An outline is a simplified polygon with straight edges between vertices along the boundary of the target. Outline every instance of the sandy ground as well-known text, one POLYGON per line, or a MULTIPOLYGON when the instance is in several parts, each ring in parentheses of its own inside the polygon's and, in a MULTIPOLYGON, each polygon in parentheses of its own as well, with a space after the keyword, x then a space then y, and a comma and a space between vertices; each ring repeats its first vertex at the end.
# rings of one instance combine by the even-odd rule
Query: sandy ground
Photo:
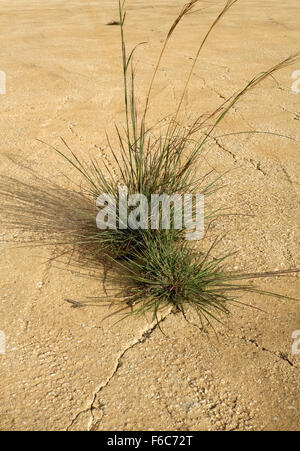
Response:
MULTIPOLYGON (((0 329, 6 333, 6 354, 0 356, 0 428, 11 430, 144 430, 225 430, 299 429, 300 356, 292 353, 292 331, 300 329, 300 311, 298 303, 245 295, 243 301, 264 309, 266 313, 251 309, 233 309, 224 326, 216 325, 220 341, 201 333, 178 315, 169 314, 161 324, 167 337, 145 319, 131 318, 114 326, 115 318, 102 322, 108 310, 101 305, 75 310, 64 299, 82 299, 86 296, 104 296, 102 281, 85 279, 44 261, 51 256, 51 248, 20 249, 3 244, 1 248, 0 329)), ((62 135, 80 156, 97 146, 105 146, 105 130, 111 131, 113 121, 123 122, 119 29, 105 24, 117 18, 117 2, 89 0, 4 0, 0 2, 1 70, 7 73, 7 93, 1 96, 1 173, 24 179, 24 173, 9 160, 8 155, 25 161, 43 176, 61 181, 64 168, 60 159, 36 138, 58 145, 62 135)), ((213 233, 227 232, 223 247, 227 251, 239 251, 230 260, 230 267, 252 271, 261 271, 299 267, 299 142, 256 134, 253 138, 229 137, 206 149, 202 164, 220 172, 231 169, 225 176, 226 189, 216 197, 216 203, 224 202, 237 212, 250 215, 225 218, 214 228, 213 233)), ((224 19, 207 45, 197 66, 184 106, 185 115, 190 116, 209 111, 242 86, 254 75, 299 49, 300 1, 241 0, 224 19)), ((224 132, 253 129, 275 132, 299 138, 300 96, 292 92, 292 73, 300 64, 277 75, 277 83, 268 81, 241 101, 222 126, 224 132)), ((199 40, 224 1, 203 1, 204 11, 186 18, 171 41, 157 78, 149 119, 157 119, 173 111, 199 40)), ((129 0, 128 5, 128 45, 148 41, 136 54, 136 74, 141 105, 166 30, 182 4, 182 0, 129 0)), ((259 282, 262 288, 298 298, 300 285, 297 275, 281 279, 266 279, 259 282)), ((12 233, 1 230, 3 240, 12 233)))

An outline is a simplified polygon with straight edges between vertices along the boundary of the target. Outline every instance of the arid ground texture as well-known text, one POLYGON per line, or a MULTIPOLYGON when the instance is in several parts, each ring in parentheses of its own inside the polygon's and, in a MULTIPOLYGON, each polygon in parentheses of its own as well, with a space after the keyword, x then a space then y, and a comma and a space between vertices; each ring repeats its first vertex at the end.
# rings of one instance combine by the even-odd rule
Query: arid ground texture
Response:
MULTIPOLYGON (((231 307, 231 316, 223 318, 224 324, 215 323, 218 340, 212 330, 202 333, 178 314, 169 313, 161 323, 165 336, 150 318, 131 317, 116 324, 116 316, 102 321, 111 310, 100 302, 88 307, 74 308, 64 299, 83 300, 90 295, 106 298, 102 280, 85 278, 50 259, 56 254, 52 247, 17 247, 12 244, 21 239, 20 232, 1 229, 0 329, 6 335, 6 353, 0 354, 0 430, 300 430, 300 355, 292 352, 293 332, 300 329, 300 303, 248 294, 241 300, 262 310, 231 307)), ((1 42, 0 70, 6 73, 6 94, 1 94, 0 173, 31 183, 31 173, 21 168, 22 163, 41 176, 65 185, 69 183, 63 174, 79 183, 79 179, 57 154, 37 139, 62 148, 61 136, 81 158, 98 148, 107 149, 105 133, 113 134, 114 122, 123 125, 124 118, 119 27, 107 24, 118 19, 118 6, 115 0, 2 0, 0 4, 1 42)), ((218 252, 237 252, 228 259, 228 268, 251 272, 299 268, 300 95, 295 88, 294 71, 300 70, 300 63, 276 74, 276 80, 269 79, 242 99, 225 119, 219 134, 250 130, 266 131, 288 136, 292 139, 260 134, 231 135, 210 143, 198 162, 200 172, 213 168, 217 174, 223 174, 224 188, 214 196, 215 205, 228 206, 235 215, 222 217, 210 230, 211 237, 226 234, 218 252)), ((210 37, 196 66, 183 106, 183 116, 187 119, 210 112, 255 76, 300 49, 300 0, 241 0, 228 12, 210 37)), ((199 42, 225 1, 201 1, 200 11, 185 18, 170 41, 155 82, 148 117, 149 124, 173 113, 199 42)), ((180 0, 128 0, 126 30, 128 48, 145 41, 135 53, 136 94, 142 107, 154 67, 168 28, 184 2, 180 0)), ((300 298, 299 275, 255 280, 260 288, 300 298)))

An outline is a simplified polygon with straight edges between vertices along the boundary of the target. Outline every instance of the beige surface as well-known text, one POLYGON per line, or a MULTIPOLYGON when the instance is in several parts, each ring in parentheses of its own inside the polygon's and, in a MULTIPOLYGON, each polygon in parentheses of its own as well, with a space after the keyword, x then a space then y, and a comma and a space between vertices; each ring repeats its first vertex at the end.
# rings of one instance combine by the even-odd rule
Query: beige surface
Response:
MULTIPOLYGON (((12 430, 143 429, 286 429, 299 430, 300 356, 292 355, 292 332, 300 328, 300 308, 296 303, 245 295, 244 301, 263 308, 267 314, 251 309, 233 309, 226 328, 215 325, 220 334, 218 343, 212 332, 208 338, 177 315, 169 315, 161 324, 168 338, 145 320, 132 318, 111 327, 115 319, 100 322, 108 310, 100 306, 72 310, 64 298, 78 299, 104 294, 101 281, 84 279, 44 261, 52 254, 49 249, 17 249, 4 244, 1 250, 0 327, 7 335, 7 353, 0 356, 0 428, 12 430)), ((1 67, 7 74, 7 94, 1 96, 1 174, 24 177, 7 158, 7 154, 29 160, 32 167, 43 175, 61 181, 62 162, 35 138, 55 144, 62 135, 79 154, 87 153, 95 145, 105 145, 104 130, 110 130, 113 120, 122 121, 119 29, 105 24, 117 18, 116 1, 60 0, 43 1, 5 0, 0 3, 1 67)), ((212 230, 213 234, 228 231, 222 250, 239 250, 238 254, 231 258, 231 267, 254 271, 299 267, 299 143, 269 136, 256 136, 250 139, 229 138, 208 149, 199 165, 215 167, 219 172, 233 168, 225 177, 226 189, 216 196, 216 203, 231 205, 234 211, 253 215, 225 218, 212 230)), ((196 69, 184 108, 187 116, 209 111, 243 85, 254 75, 299 49, 300 1, 241 0, 227 16, 211 38, 196 69)), ((236 106, 223 127, 224 131, 253 129, 273 131, 299 138, 300 95, 291 91, 293 70, 300 69, 299 65, 277 75, 278 84, 268 81, 236 106)), ((162 63, 155 88, 150 118, 155 119, 172 112, 197 43, 223 2, 202 2, 206 9, 199 15, 190 15, 178 30, 162 63)), ((128 44, 149 41, 136 55, 138 94, 142 101, 162 41, 168 26, 182 4, 181 0, 128 1, 128 44)), ((264 280, 259 284, 267 289, 299 297, 299 278, 292 276, 279 280, 264 280)))

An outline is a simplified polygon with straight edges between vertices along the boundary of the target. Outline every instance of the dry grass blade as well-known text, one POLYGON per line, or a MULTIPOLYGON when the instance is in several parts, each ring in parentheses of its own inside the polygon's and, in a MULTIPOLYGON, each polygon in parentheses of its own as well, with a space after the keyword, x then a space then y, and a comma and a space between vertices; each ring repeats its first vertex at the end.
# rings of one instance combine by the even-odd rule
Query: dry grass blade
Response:
POLYGON ((174 123, 176 123, 179 112, 182 105, 183 100, 186 94, 188 86, 190 82, 193 71, 200 55, 201 51, 205 44, 209 36, 215 27, 221 19, 227 12, 238 0, 228 0, 226 4, 220 13, 217 17, 213 22, 202 41, 201 42, 196 54, 191 68, 189 73, 179 102, 178 105, 174 118, 174 123))
POLYGON ((200 0, 192 0, 184 5, 184 6, 179 14, 176 18, 169 30, 158 58, 152 77, 146 97, 146 101, 143 115, 142 120, 142 128, 145 129, 145 120, 148 108, 151 93, 153 86, 154 81, 159 67, 164 53, 165 53, 166 48, 170 38, 179 23, 183 18, 185 16, 192 11, 195 5, 200 0))

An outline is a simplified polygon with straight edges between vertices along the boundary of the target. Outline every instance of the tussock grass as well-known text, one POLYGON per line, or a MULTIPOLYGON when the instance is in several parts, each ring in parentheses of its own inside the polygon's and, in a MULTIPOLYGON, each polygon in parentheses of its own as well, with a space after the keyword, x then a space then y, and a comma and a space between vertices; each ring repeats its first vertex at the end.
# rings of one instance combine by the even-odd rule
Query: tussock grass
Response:
POLYGON ((154 241, 152 237, 145 236, 146 245, 143 251, 130 260, 129 268, 134 285, 127 293, 126 302, 135 309, 131 310, 136 314, 153 314, 158 322, 158 313, 172 306, 174 312, 181 312, 186 320, 186 310, 191 309, 195 310, 203 328, 203 318, 211 326, 211 319, 221 322, 220 317, 225 314, 230 314, 228 303, 251 307, 237 298, 238 294, 247 292, 263 294, 274 298, 296 300, 276 293, 263 291, 248 283, 242 282, 246 279, 265 277, 287 274, 291 271, 272 273, 259 273, 249 274, 229 271, 223 266, 228 255, 218 258, 212 258, 211 253, 217 243, 215 239, 209 251, 200 255, 194 252, 186 242, 175 245, 173 238, 170 234, 167 238, 158 236, 154 241))
MULTIPOLYGON (((119 185, 127 186, 128 194, 143 193, 149 202, 152 194, 199 193, 211 196, 219 186, 219 178, 210 173, 197 180, 195 168, 204 146, 214 138, 217 127, 238 101, 252 89, 269 77, 299 60, 300 54, 293 55, 255 76, 241 89, 229 97, 213 112, 201 115, 188 127, 181 126, 178 121, 183 100, 186 94, 195 66, 208 39, 223 17, 239 0, 228 0, 200 43, 195 56, 174 115, 164 129, 161 124, 147 125, 147 115, 158 70, 170 39, 180 22, 193 11, 199 1, 193 0, 185 4, 168 31, 148 88, 144 109, 141 114, 137 109, 135 94, 135 78, 132 62, 137 45, 129 54, 126 47, 125 28, 126 9, 124 3, 119 2, 119 21, 121 37, 125 116, 125 128, 115 127, 118 148, 113 147, 107 135, 107 143, 118 177, 113 174, 101 156, 81 161, 62 138, 66 150, 54 149, 58 154, 79 173, 84 183, 80 192, 62 189, 54 184, 50 186, 42 182, 38 188, 4 177, 0 181, 0 194, 6 200, 7 224, 35 232, 47 234, 47 241, 71 245, 72 250, 80 248, 79 253, 89 255, 83 262, 98 262, 105 257, 112 259, 126 275, 129 285, 115 301, 121 307, 118 311, 127 313, 130 306, 130 313, 145 314, 150 312, 157 321, 159 313, 170 306, 184 315, 189 308, 194 308, 199 316, 201 325, 229 312, 228 303, 243 303, 237 299, 237 293, 250 292, 281 298, 290 299, 286 296, 261 290, 244 280, 290 274, 299 270, 293 269, 276 272, 243 274, 227 270, 224 265, 227 256, 215 259, 211 254, 219 239, 214 240, 210 251, 197 254, 184 239, 184 229, 156 230, 111 229, 101 230, 96 228, 95 219, 96 213, 95 200, 102 193, 112 194, 117 200, 119 185), (16 199, 23 209, 17 220, 13 215, 16 199)), ((206 221, 215 220, 221 213, 206 205, 206 221)), ((252 130, 251 133, 266 133, 252 130)))

